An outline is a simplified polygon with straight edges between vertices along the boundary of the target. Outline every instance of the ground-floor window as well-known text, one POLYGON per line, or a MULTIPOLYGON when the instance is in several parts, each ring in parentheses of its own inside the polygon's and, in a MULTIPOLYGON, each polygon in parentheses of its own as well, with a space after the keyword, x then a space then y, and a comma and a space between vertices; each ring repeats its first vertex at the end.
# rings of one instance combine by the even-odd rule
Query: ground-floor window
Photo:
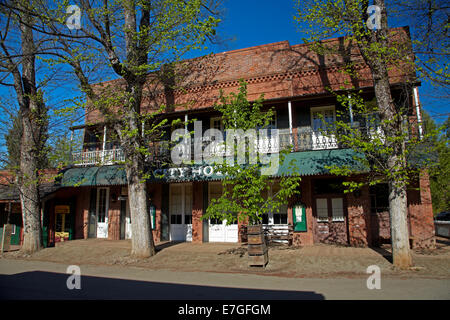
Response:
POLYGON ((316 204, 317 222, 326 222, 330 220, 334 222, 337 221, 344 221, 344 206, 342 197, 326 197, 322 198, 316 198, 316 204))
MULTIPOLYGON (((287 214, 287 203, 282 205, 275 211, 271 211, 267 214, 262 215, 262 222, 263 224, 274 225, 284 225, 288 223, 287 214)), ((266 189, 263 193, 263 197, 265 198, 270 197, 270 198, 276 196, 276 195, 280 190, 280 186, 278 182, 273 184, 272 184, 269 189, 267 193, 266 189)))
POLYGON ((371 213, 374 214, 380 212, 385 212, 389 210, 389 189, 387 184, 376 184, 378 185, 371 186, 369 190, 370 194, 371 202, 371 213))
POLYGON ((338 178, 332 178, 328 179, 317 179, 313 181, 313 191, 315 199, 315 211, 318 222, 341 222, 345 221, 344 194, 343 180, 338 178))
POLYGON ((328 221, 328 202, 327 198, 318 198, 317 197, 316 202, 317 220, 320 222, 324 221, 328 221))
POLYGON ((344 221, 344 213, 343 202, 343 198, 333 198, 331 199, 332 205, 332 221, 344 221))

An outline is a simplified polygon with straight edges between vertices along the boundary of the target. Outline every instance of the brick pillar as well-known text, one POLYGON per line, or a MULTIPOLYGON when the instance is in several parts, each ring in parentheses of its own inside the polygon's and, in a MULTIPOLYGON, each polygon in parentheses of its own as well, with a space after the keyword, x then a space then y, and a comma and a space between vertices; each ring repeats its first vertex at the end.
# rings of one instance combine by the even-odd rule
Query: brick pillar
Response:
POLYGON ((202 225, 203 222, 201 218, 203 214, 203 182, 193 182, 193 192, 192 215, 192 243, 201 243, 203 239, 203 235, 202 230, 203 230, 202 225))
POLYGON ((76 201, 76 205, 75 230, 75 239, 80 239, 87 238, 88 234, 88 217, 90 201, 90 188, 86 187, 80 187, 77 196, 76 201))
POLYGON ((370 201, 369 188, 366 186, 354 193, 347 193, 348 219, 349 241, 352 246, 367 246, 371 244, 370 223, 370 201))
POLYGON ((408 192, 408 196, 412 199, 408 201, 409 207, 410 222, 411 232, 410 236, 414 237, 413 244, 413 248, 435 248, 435 237, 434 239, 435 231, 434 226, 432 205, 429 181, 429 176, 426 171, 422 171, 420 175, 418 183, 419 185, 419 190, 415 197, 411 194, 415 192, 413 191, 408 192))

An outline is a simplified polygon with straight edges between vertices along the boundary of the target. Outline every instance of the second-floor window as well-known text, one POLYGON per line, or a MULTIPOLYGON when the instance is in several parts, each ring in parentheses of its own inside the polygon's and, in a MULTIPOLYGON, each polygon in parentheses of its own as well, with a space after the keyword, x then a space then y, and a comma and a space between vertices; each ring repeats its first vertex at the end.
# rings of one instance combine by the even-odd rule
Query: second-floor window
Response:
POLYGON ((334 121, 335 121, 335 110, 334 106, 328 106, 326 107, 315 107, 311 108, 311 116, 312 128, 314 132, 318 133, 322 130, 326 130, 328 127, 332 126, 334 121))

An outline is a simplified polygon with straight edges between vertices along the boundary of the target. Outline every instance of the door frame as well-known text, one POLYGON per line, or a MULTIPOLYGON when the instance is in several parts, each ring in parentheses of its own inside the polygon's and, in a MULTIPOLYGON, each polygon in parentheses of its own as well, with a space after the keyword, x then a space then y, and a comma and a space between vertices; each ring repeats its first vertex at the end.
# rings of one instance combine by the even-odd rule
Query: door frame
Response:
MULTIPOLYGON (((239 241, 239 227, 237 221, 233 224, 229 225, 226 224, 226 220, 222 220, 222 224, 211 224, 211 222, 209 218, 207 221, 207 225, 208 237, 207 235, 208 242, 211 242, 210 231, 211 226, 222 226, 223 238, 224 241, 219 241, 222 242, 228 242, 235 243, 239 241), (233 233, 234 231, 235 230, 230 230, 232 225, 236 230, 236 241, 228 241, 227 233, 232 231, 233 233)), ((217 184, 221 185, 221 182, 213 181, 211 181, 207 183, 208 187, 207 199, 209 200, 207 202, 208 206, 211 200, 211 185, 213 184, 217 184)))
MULTIPOLYGON (((171 219, 172 213, 170 209, 171 205, 172 197, 171 198, 172 192, 172 188, 175 186, 181 186, 181 224, 175 224, 181 226, 184 230, 184 236, 183 234, 184 240, 181 241, 192 241, 192 222, 191 220, 191 224, 186 224, 185 215, 186 217, 186 186, 191 186, 191 199, 193 196, 193 184, 189 182, 182 183, 169 184, 169 241, 177 241, 172 239, 172 226, 171 219), (190 235, 191 240, 188 240, 188 226, 191 226, 190 229, 191 237, 190 235)), ((191 200, 191 216, 192 214, 192 198, 191 200)))
POLYGON ((334 105, 324 105, 326 106, 322 106, 310 107, 310 114, 311 132, 312 146, 313 150, 319 150, 333 148, 331 147, 321 146, 315 144, 315 141, 318 137, 319 139, 323 138, 327 139, 330 144, 335 139, 331 137, 324 136, 320 131, 320 129, 317 133, 314 129, 314 122, 313 113, 319 111, 332 110, 333 112, 333 122, 337 121, 336 120, 336 106, 334 105))
POLYGON ((109 218, 109 200, 110 188, 108 187, 98 187, 97 190, 96 209, 95 213, 96 219, 96 236, 98 239, 99 231, 98 233, 99 224, 98 220, 99 216, 99 205, 100 199, 99 194, 100 196, 100 190, 104 189, 106 190, 105 201, 105 216, 106 232, 106 237, 104 238, 108 238, 109 218))

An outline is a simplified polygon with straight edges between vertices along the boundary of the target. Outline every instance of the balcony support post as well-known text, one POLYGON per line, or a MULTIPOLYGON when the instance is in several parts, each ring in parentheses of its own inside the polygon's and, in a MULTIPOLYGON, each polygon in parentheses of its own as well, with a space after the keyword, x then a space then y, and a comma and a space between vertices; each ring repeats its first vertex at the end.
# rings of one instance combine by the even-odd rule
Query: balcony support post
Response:
POLYGON ((289 124, 290 144, 293 145, 293 141, 292 136, 293 132, 292 117, 292 106, 291 101, 288 101, 288 108, 289 124))
POLYGON ((354 123, 353 116, 352 105, 351 100, 351 96, 352 95, 348 94, 349 104, 349 109, 350 123, 352 128, 353 126, 353 121, 354 123))
POLYGON ((101 159, 102 163, 104 163, 105 153, 106 142, 106 138, 107 128, 105 124, 104 126, 103 135, 102 152, 101 159))
POLYGON ((70 157, 70 162, 73 163, 73 146, 72 148, 73 140, 73 136, 74 132, 71 128, 70 143, 69 148, 69 152, 71 159, 70 157))

